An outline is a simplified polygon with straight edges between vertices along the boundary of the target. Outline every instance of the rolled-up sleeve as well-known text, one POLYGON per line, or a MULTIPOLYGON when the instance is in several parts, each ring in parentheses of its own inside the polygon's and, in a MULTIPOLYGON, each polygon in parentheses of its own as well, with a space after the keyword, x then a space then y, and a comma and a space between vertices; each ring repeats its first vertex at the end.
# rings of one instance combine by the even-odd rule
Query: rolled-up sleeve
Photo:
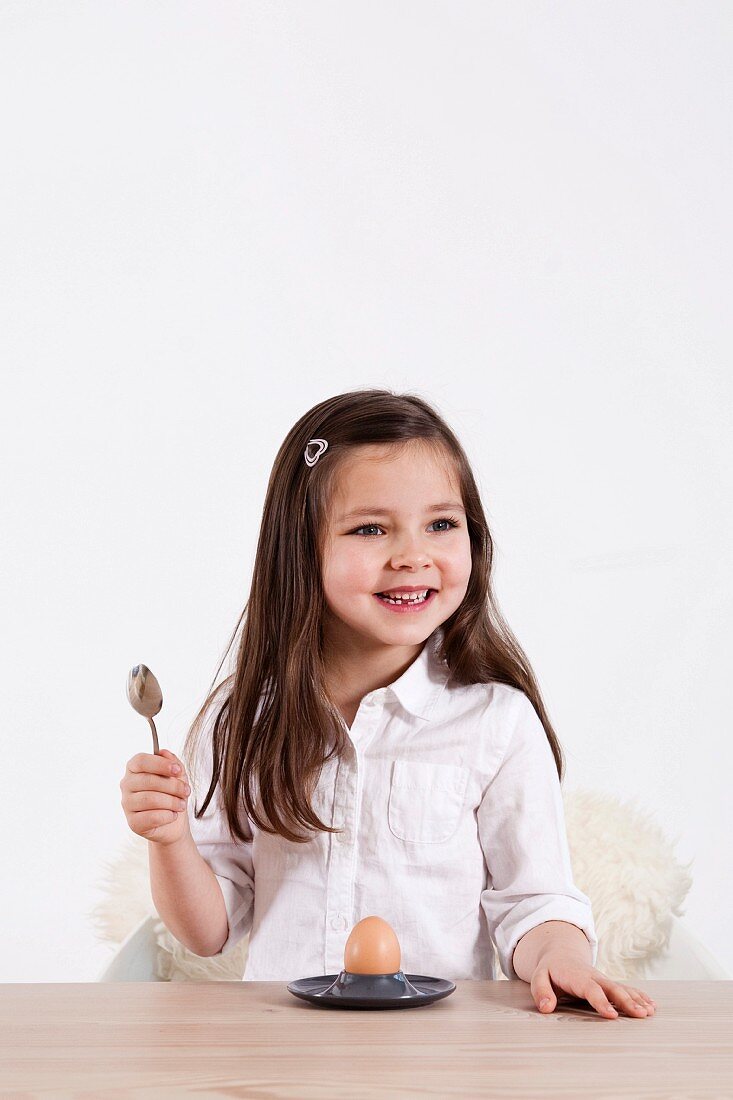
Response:
POLYGON ((561 788, 554 757, 543 726, 528 696, 517 691, 512 709, 506 717, 510 730, 508 743, 497 772, 485 791, 477 813, 479 836, 488 872, 488 887, 481 893, 481 904, 485 913, 491 938, 496 947, 502 971, 510 979, 519 979, 512 965, 513 952, 520 938, 532 928, 550 920, 565 921, 580 927, 592 946, 592 966, 596 963, 598 944, 589 898, 574 886, 565 822, 561 788))
POLYGON ((190 776, 192 791, 187 803, 191 833, 198 850, 213 872, 221 888, 227 913, 229 930, 228 936, 220 951, 210 957, 218 957, 232 950, 241 939, 251 930, 254 904, 254 874, 252 854, 252 834, 248 817, 242 809, 241 818, 248 839, 244 842, 231 839, 220 798, 220 789, 218 785, 203 816, 197 820, 194 815, 194 808, 202 806, 210 784, 213 766, 212 739, 213 720, 205 723, 198 745, 194 765, 195 775, 190 776))

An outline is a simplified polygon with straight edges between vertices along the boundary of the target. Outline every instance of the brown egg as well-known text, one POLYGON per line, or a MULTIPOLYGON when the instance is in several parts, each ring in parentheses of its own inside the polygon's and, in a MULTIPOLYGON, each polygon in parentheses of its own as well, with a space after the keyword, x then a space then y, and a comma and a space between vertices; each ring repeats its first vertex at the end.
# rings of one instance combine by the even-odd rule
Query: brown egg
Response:
POLYGON ((394 974, 400 970, 401 951, 398 939, 393 929, 386 921, 376 916, 369 916, 358 922, 353 928, 345 944, 344 961, 344 968, 349 974, 394 974))

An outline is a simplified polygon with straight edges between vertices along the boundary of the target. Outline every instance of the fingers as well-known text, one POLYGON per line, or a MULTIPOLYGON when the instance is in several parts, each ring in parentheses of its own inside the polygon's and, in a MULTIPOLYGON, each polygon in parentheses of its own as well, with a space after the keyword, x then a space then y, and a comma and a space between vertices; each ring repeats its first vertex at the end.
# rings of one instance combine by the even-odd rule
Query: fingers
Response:
POLYGON ((639 1000, 651 1007, 656 1007, 656 1002, 644 992, 632 987, 627 986, 626 988, 639 1000))
POLYGON ((623 987, 632 997, 634 1001, 647 1009, 647 1015, 653 1015, 657 1004, 648 995, 634 987, 627 986, 623 987))
MULTIPOLYGON (((607 1018, 617 1018, 620 1011, 629 1017, 640 1018, 654 1015, 656 1006, 652 999, 638 989, 610 981, 606 984, 591 980, 581 988, 571 990, 571 995, 583 998, 601 1015, 607 1018)), ((532 993, 539 1009, 542 1014, 550 1013, 556 1008, 557 1000, 549 974, 546 970, 542 976, 536 976, 532 983, 532 993)))
POLYGON ((643 995, 632 987, 628 987, 619 983, 609 983, 608 992, 613 1002, 628 1015, 634 1017, 644 1017, 654 1014, 654 1007, 646 1002, 643 995))
POLYGON ((125 797, 123 802, 130 809, 137 810, 165 807, 178 810, 185 808, 185 801, 192 791, 185 772, 181 764, 179 775, 171 775, 172 763, 178 759, 167 750, 163 750, 166 756, 141 753, 132 758, 128 763, 125 775, 120 783, 120 787, 125 797))
POLYGON ((187 797, 164 793, 158 790, 129 792, 127 803, 127 808, 133 812, 148 810, 169 809, 181 812, 186 809, 187 797))
POLYGON ((617 1018, 618 1012, 613 1003, 608 999, 604 990, 599 983, 592 981, 584 995, 589 1002, 599 1013, 607 1018, 617 1018))
POLYGON ((185 768, 175 755, 167 750, 161 750, 167 755, 157 755, 140 753, 128 760, 125 779, 134 781, 133 786, 142 777, 173 777, 178 781, 187 782, 185 768))
POLYGON ((168 776, 172 774, 171 768, 177 765, 180 769, 179 775, 184 773, 183 767, 177 757, 168 750, 163 749, 160 755, 139 753, 132 757, 127 766, 129 772, 136 773, 144 773, 168 776))
POLYGON ((129 820, 134 831, 140 835, 144 836, 149 832, 156 829, 161 826, 169 825, 176 820, 178 816, 177 812, 168 810, 156 810, 144 814, 141 812, 135 812, 130 814, 129 820))
POLYGON ((638 991, 617 983, 608 983, 607 988, 597 982, 592 982, 586 997, 593 1006, 603 1015, 610 1017, 618 1015, 618 1010, 631 1017, 644 1017, 654 1015, 654 1005, 647 1002, 648 998, 638 991))

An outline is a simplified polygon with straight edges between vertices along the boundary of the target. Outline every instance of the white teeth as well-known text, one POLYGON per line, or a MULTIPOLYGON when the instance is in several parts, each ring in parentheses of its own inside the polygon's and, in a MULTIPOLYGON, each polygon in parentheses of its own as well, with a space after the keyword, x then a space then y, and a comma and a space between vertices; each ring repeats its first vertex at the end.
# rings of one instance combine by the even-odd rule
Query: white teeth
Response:
POLYGON ((414 603, 423 602, 427 597, 430 590, 425 590, 422 592, 393 598, 379 594, 385 601, 393 604, 414 603))

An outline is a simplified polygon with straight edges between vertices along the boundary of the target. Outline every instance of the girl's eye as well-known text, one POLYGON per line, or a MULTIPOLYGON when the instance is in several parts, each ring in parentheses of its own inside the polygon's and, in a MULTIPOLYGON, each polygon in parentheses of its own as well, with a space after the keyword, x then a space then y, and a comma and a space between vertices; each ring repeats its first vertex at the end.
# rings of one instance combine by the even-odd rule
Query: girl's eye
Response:
MULTIPOLYGON (((446 517, 444 518, 433 521, 434 524, 445 523, 449 524, 449 528, 445 528, 437 533, 444 533, 451 529, 459 526, 458 521, 452 517, 446 517)), ((359 532, 375 528, 381 529, 379 525, 375 523, 362 526, 349 533, 352 534, 359 534, 359 532)), ((378 536, 371 534, 363 536, 365 538, 373 538, 378 536)))

